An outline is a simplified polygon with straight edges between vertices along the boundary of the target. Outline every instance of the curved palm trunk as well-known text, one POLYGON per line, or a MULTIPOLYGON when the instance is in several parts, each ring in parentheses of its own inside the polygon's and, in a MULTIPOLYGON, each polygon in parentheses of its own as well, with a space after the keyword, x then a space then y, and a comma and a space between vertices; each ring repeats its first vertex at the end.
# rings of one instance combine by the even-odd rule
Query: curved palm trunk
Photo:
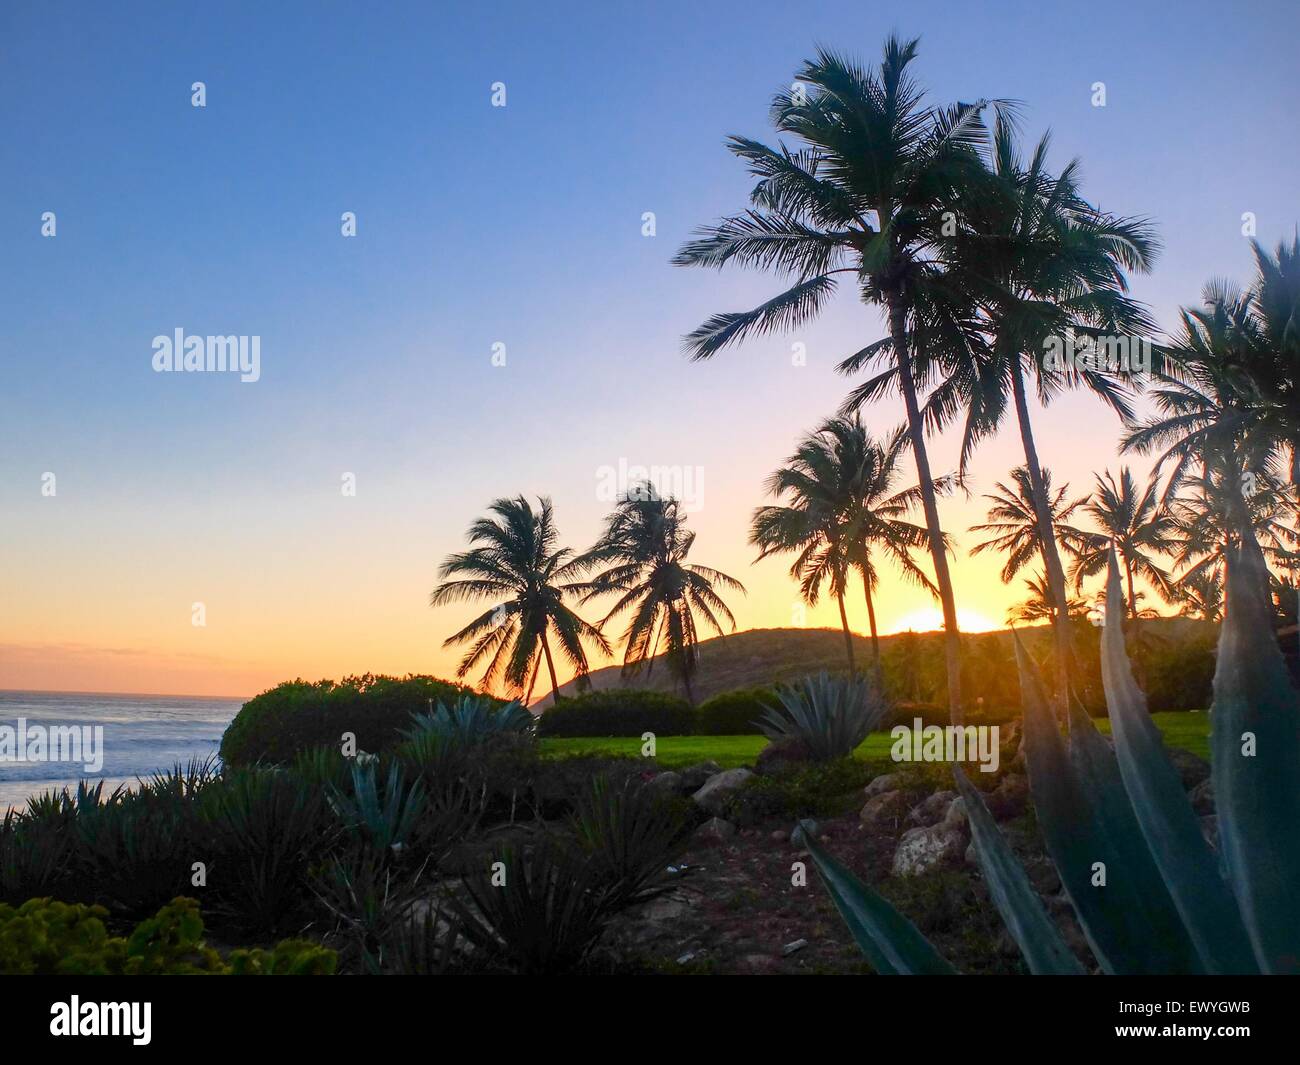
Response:
POLYGON ((1057 680, 1058 696, 1062 717, 1068 715, 1069 667, 1071 648, 1065 575, 1055 537, 1049 501, 1033 436, 1021 364, 1018 356, 1011 362, 1014 397, 1022 444, 1025 456, 1042 555, 1047 575, 1048 587, 1055 606, 1054 626, 1057 654, 1057 680))
POLYGON ((844 600, 842 587, 836 594, 845 642, 849 673, 851 677, 856 674, 856 668, 851 631, 849 627, 844 600))
POLYGON ((957 620, 954 593, 938 515, 936 494, 925 442, 924 430, 911 373, 911 361, 907 351, 906 308, 900 295, 889 301, 889 321, 900 385, 906 407, 909 436, 917 469, 937 586, 940 595, 945 631, 945 657, 948 685, 950 720, 956 725, 964 722, 961 687, 960 635, 957 620))
POLYGON ((872 646, 874 672, 878 688, 882 688, 883 677, 878 630, 873 601, 868 574, 869 566, 864 568, 863 574, 864 594, 868 615, 872 646))
POLYGON ((545 631, 541 633, 541 643, 549 673, 552 689, 553 705, 559 702, 561 698, 558 689, 559 687, 551 653, 545 631))

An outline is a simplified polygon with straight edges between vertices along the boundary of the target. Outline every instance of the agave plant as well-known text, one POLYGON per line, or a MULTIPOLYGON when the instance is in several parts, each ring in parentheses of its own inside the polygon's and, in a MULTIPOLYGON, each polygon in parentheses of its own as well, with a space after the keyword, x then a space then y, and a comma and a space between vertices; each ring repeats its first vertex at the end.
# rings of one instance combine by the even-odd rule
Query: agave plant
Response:
POLYGON ((861 677, 833 677, 824 671, 817 675, 808 677, 794 685, 781 687, 776 691, 781 707, 771 707, 755 724, 770 741, 797 739, 808 748, 813 758, 820 761, 829 761, 848 756, 880 723, 885 711, 885 703, 871 681, 861 677))
MULTIPOLYGON (((1026 761, 1034 804, 1048 849, 1100 969, 1109 974, 1276 973, 1300 971, 1300 924, 1294 920, 1294 900, 1300 896, 1300 789, 1300 707, 1271 631, 1260 547, 1249 534, 1228 563, 1228 612, 1220 638, 1213 707, 1212 776, 1218 809, 1221 864, 1208 846, 1130 669, 1122 629, 1124 605, 1117 558, 1110 556, 1101 666, 1115 742, 1113 751, 1077 706, 1072 708, 1068 738, 1062 737, 1050 713, 1038 673, 1018 647, 1024 708, 1026 761), (1095 885, 1099 868, 1107 872, 1104 889, 1095 885)), ((954 773, 969 816, 976 852, 992 898, 1033 973, 1079 973, 1083 968, 1065 944, 978 793, 957 767, 954 773)), ((954 971, 912 924, 801 832, 837 907, 877 972, 904 974, 954 971)))
POLYGON ((422 782, 417 779, 409 789, 404 786, 403 773, 399 764, 389 766, 384 786, 381 791, 374 762, 363 765, 354 764, 352 768, 351 795, 331 786, 329 793, 330 803, 342 822, 381 853, 392 848, 400 850, 411 834, 425 807, 425 790, 422 782))
POLYGON ((413 727, 402 733, 410 740, 432 735, 456 747, 474 746, 496 736, 507 734, 530 736, 534 728, 534 717, 516 700, 497 707, 495 701, 488 697, 465 695, 450 706, 441 701, 433 711, 413 715, 413 727))

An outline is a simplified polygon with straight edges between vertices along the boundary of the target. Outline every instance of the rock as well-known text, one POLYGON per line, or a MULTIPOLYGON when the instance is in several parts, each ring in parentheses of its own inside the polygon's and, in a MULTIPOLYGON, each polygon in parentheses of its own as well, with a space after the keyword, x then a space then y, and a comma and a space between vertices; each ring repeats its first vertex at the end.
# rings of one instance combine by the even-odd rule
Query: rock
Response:
POLYGON ((795 737, 788 737, 783 739, 772 741, 759 753, 754 770, 761 775, 773 776, 794 771, 804 767, 813 760, 812 752, 805 742, 795 737))
POLYGON ((1205 815, 1214 814, 1216 810, 1212 778, 1207 778, 1190 789, 1189 798, 1193 807, 1198 814, 1205 815))
POLYGON ((939 824, 934 826, 913 828, 903 834, 895 851, 892 866, 892 874, 896 876, 917 876, 935 869, 953 867, 962 863, 967 845, 967 839, 965 833, 950 825, 939 824))
POLYGON ((696 804, 715 816, 722 813, 726 801, 730 795, 744 785, 754 774, 748 769, 741 767, 713 774, 694 794, 693 799, 696 804))
POLYGON ((1219 837, 1218 828, 1218 819, 1217 814, 1210 814, 1200 817, 1201 831, 1206 841, 1213 850, 1218 850, 1219 837))
POLYGON ((961 827, 968 827, 969 819, 964 800, 960 797, 955 797, 949 804, 941 823, 961 827))
POLYGON ((964 851, 963 859, 966 864, 973 867, 978 867, 979 863, 978 854, 973 839, 964 851))
POLYGON ((880 775, 872 779, 864 788, 864 796, 868 799, 883 793, 901 789, 904 785, 907 775, 902 771, 880 775))
POLYGON ((945 790, 934 793, 912 808, 906 819, 909 824, 929 827, 943 820, 952 801, 957 797, 955 791, 945 790))
POLYGON ((770 973, 778 967, 777 959, 768 955, 755 953, 744 955, 740 960, 741 965, 751 973, 770 973))
POLYGON ((805 835, 815 841, 821 836, 821 826, 813 819, 802 819, 795 827, 791 833, 790 839, 792 844, 802 849, 806 849, 805 835))
POLYGON ((1030 796, 1027 776, 1017 773, 1012 773, 1003 778, 992 792, 984 794, 985 802, 994 818, 998 820, 1008 820, 1020 816, 1026 811, 1030 796))
POLYGON ((860 821, 871 828, 892 830, 896 829, 906 816, 909 810, 909 801, 903 793, 896 791, 888 791, 871 797, 861 811, 860 821))
POLYGON ((782 843, 788 841, 790 835, 786 831, 777 829, 772 832, 769 837, 773 842, 782 843))
POLYGON ((647 902, 637 913, 638 923, 647 924, 657 922, 675 922, 689 911, 693 903, 692 898, 679 890, 647 902))
POLYGON ((1179 773, 1184 790, 1191 790, 1210 777, 1211 768, 1209 763, 1193 753, 1174 747, 1167 747, 1166 751, 1170 760, 1179 773))
POLYGON ((696 791, 701 787, 713 776, 721 772, 721 768, 716 762, 708 761, 687 767, 681 771, 681 786, 684 793, 688 793, 696 791))
POLYGON ((658 774, 649 781, 647 786, 657 792, 665 794, 676 794, 682 791, 683 778, 681 774, 673 771, 666 771, 658 774))
POLYGON ((782 947, 782 955, 787 957, 802 949, 808 945, 808 940, 802 938, 786 944, 782 947))
POLYGON ((698 839, 710 842, 723 842, 736 835, 737 830, 734 824, 719 817, 714 817, 695 830, 698 839))

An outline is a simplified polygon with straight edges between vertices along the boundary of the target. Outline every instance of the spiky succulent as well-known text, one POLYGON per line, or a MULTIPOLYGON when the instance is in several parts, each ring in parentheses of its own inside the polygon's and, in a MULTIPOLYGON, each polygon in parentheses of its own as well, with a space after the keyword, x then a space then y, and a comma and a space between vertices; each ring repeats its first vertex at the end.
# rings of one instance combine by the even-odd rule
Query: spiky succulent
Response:
MULTIPOLYGON (((1114 751, 1076 706, 1064 738, 1054 720, 1034 666, 1020 653, 1026 762, 1034 803, 1045 842, 1093 953, 1105 973, 1293 973, 1300 970, 1300 924, 1294 920, 1294 900, 1300 896, 1300 788, 1300 704, 1274 637, 1265 589, 1263 556, 1251 535, 1229 559, 1226 616, 1220 638, 1212 715, 1212 778, 1219 821, 1219 857, 1210 850, 1130 670, 1122 629, 1124 606, 1117 560, 1111 555, 1101 667, 1114 737, 1114 751), (1097 886, 1097 869, 1106 870, 1105 887, 1097 886)), ((954 771, 970 820, 976 853, 991 896, 1033 973, 1079 973, 1083 968, 1064 942, 977 791, 957 767, 954 771)), ((866 957, 880 973, 951 973, 952 967, 908 920, 809 839, 804 839, 834 899, 866 957)))
POLYGON ((781 706, 768 708, 755 724, 769 740, 797 739, 805 745, 816 760, 825 761, 846 757, 877 727, 885 711, 885 704, 873 684, 864 677, 833 677, 825 671, 777 691, 781 706))

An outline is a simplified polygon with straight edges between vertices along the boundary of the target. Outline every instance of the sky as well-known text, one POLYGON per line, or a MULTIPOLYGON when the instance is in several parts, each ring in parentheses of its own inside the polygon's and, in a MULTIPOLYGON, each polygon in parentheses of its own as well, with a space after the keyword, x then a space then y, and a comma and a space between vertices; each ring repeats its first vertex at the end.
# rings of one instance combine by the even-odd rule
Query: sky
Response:
MULTIPOLYGON (((740 628, 838 624, 829 602, 798 618, 795 588, 781 559, 755 564, 745 534, 765 478, 852 387, 833 365, 883 332, 880 315, 844 292, 821 319, 791 335, 759 338, 698 365, 682 357, 681 337, 715 311, 744 309, 779 291, 775 277, 672 268, 668 260, 695 228, 744 207, 751 180, 722 144, 732 132, 771 140, 767 103, 819 44, 874 62, 889 31, 922 38, 915 72, 936 103, 996 96, 1021 99, 1026 138, 1052 129, 1054 164, 1082 157, 1084 193, 1106 210, 1153 219, 1165 251, 1133 289, 1165 327, 1212 276, 1249 280, 1251 257, 1241 217, 1251 211, 1261 240, 1272 246, 1299 222, 1300 143, 1294 137, 1300 9, 1293 2, 1019 4, 747 2, 612 4, 4 4, 0 14, 0 688, 248 695, 295 676, 454 671, 460 652, 440 646, 477 609, 427 606, 439 564, 494 497, 550 495, 566 543, 589 546, 608 508, 606 469, 640 465, 676 470, 690 489, 695 559, 743 580, 749 594, 731 600, 740 628), (153 339, 175 333, 260 337, 260 375, 155 372, 153 339), (355 214, 356 236, 343 236, 343 212, 355 214)), ((964 624, 999 627, 1024 585, 1004 586, 996 556, 966 557, 988 490, 1022 459, 1011 427, 977 452, 969 496, 944 500, 940 517, 961 544, 953 575, 964 624)), ((1033 412, 1041 458, 1081 495, 1097 470, 1119 468, 1115 415, 1079 394, 1033 412)), ((877 610, 883 632, 938 626, 927 596, 887 574, 877 610)), ((890 400, 868 410, 868 426, 882 434, 901 422, 901 404, 890 400)), ((932 443, 935 470, 953 469, 957 445, 950 435, 932 443)), ((853 628, 867 630, 858 595, 848 601, 853 628)))

